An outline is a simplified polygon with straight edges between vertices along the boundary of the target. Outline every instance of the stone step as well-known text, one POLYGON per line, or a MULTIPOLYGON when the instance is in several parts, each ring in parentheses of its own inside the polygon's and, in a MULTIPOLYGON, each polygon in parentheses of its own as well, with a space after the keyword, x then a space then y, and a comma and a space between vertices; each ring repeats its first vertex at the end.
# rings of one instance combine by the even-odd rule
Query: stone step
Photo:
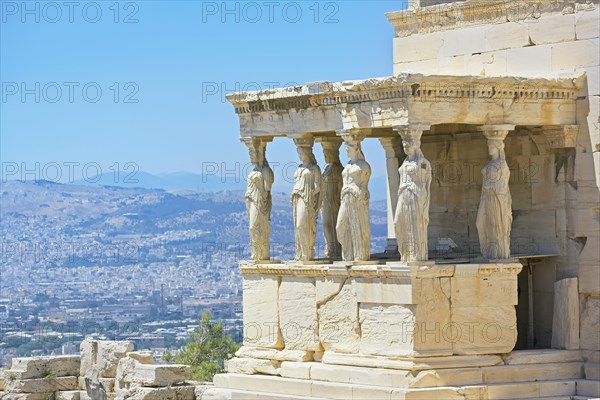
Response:
POLYGON ((594 398, 600 398, 600 381, 588 380, 576 380, 576 394, 582 396, 586 396, 594 398))
POLYGON ((558 363, 562 363, 583 361, 580 350, 565 350, 545 349, 543 350, 518 350, 502 356, 505 364, 510 365, 533 364, 558 363))
POLYGON ((507 383, 491 384, 487 385, 487 395, 489 400, 524 399, 535 399, 549 397, 572 396, 576 394, 576 385, 575 380, 562 380, 560 381, 521 382, 517 383, 507 383))
POLYGON ((414 371, 414 372, 390 369, 357 367, 311 363, 283 362, 279 371, 282 377, 349 384, 402 388, 424 388, 450 386, 467 386, 480 385, 488 383, 507 383, 537 381, 551 381, 575 379, 580 379, 584 377, 582 365, 579 361, 574 363, 502 365, 490 367, 472 368, 462 368, 435 370, 414 371))
POLYGON ((483 383, 487 384, 500 383, 526 382, 541 381, 570 380, 582 379, 584 376, 583 366, 581 362, 572 362, 568 363, 538 364, 504 365, 489 367, 482 367, 483 379, 483 383))
POLYGON ((576 395, 576 380, 566 380, 473 385, 458 387, 408 388, 379 387, 362 384, 344 383, 297 379, 259 375, 222 374, 214 377, 215 388, 208 394, 214 397, 202 397, 202 399, 217 399, 218 389, 225 389, 248 393, 247 389, 251 388, 259 392, 269 393, 276 398, 280 396, 298 396, 302 398, 321 398, 345 400, 362 399, 418 400, 441 399, 478 399, 501 400, 510 399, 569 398, 576 395))
POLYGON ((196 400, 225 400, 223 399, 232 400, 327 400, 323 398, 305 397, 285 395, 285 396, 270 393, 251 391, 217 388, 210 388, 203 392, 199 397, 197 395, 196 400))
POLYGON ((416 372, 377 368, 370 368, 310 363, 283 362, 280 369, 281 377, 348 384, 353 384, 399 388, 422 388, 448 386, 454 386, 475 385, 483 383, 482 372, 479 368, 461 368, 431 371, 420 371, 416 372))

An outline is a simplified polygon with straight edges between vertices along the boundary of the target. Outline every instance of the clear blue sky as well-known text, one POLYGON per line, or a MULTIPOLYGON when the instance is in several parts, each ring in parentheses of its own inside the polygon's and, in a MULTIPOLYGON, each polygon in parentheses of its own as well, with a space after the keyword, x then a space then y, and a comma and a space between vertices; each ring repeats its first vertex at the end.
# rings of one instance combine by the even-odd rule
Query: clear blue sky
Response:
MULTIPOLYGON (((392 75, 392 30, 383 13, 405 8, 407 1, 275 1, 271 2, 155 1, 119 2, 115 8, 115 1, 77 2, 66 7, 63 2, 27 2, 27 11, 22 2, 1 0, 2 12, 0 47, 2 92, 1 107, 1 158, 3 163, 14 162, 33 168, 34 163, 97 163, 105 172, 116 163, 136 162, 140 170, 152 173, 202 172, 202 162, 226 162, 229 167, 248 161, 246 149, 239 141, 239 124, 232 106, 224 100, 223 93, 209 95, 202 89, 219 87, 232 91, 245 88, 266 87, 275 82, 278 86, 321 80, 337 81, 392 75), (32 91, 23 97, 23 88, 32 91)), ((279 139, 269 146, 268 157, 275 162, 297 161, 292 141, 279 139)), ((366 158, 372 163, 375 175, 385 175, 383 151, 375 140, 365 145, 366 158)))

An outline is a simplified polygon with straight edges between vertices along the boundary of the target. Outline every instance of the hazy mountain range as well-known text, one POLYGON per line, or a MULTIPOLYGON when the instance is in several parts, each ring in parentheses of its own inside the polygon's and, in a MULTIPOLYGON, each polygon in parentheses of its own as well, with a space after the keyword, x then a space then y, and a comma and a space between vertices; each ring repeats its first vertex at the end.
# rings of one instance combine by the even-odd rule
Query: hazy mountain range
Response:
MULTIPOLYGON (((122 171, 117 174, 109 173, 74 181, 73 184, 89 186, 90 185, 113 186, 129 188, 161 189, 169 191, 176 191, 181 190, 202 193, 208 193, 212 192, 245 190, 246 184, 245 178, 240 176, 232 176, 222 177, 214 175, 206 175, 184 172, 161 174, 152 174, 140 171, 134 173, 122 171)), ((382 176, 372 177, 369 186, 372 200, 384 200, 386 196, 386 177, 382 176)), ((290 193, 293 184, 276 176, 274 191, 290 193)))

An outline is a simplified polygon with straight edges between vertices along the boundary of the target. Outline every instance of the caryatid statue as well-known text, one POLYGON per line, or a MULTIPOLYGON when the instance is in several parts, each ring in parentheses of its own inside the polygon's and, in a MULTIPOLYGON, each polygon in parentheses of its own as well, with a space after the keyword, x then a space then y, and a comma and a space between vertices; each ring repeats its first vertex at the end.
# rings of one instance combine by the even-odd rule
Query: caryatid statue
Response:
POLYGON ((368 261, 370 257, 370 235, 369 202, 370 196, 368 188, 368 184, 371 174, 371 167, 365 160, 361 147, 361 141, 363 137, 352 133, 341 134, 344 140, 348 156, 350 160, 343 170, 342 175, 343 183, 340 208, 337 219, 336 230, 337 236, 342 248, 342 260, 347 261, 368 261))
POLYGON ((249 225, 249 231, 251 246, 251 259, 255 261, 269 260, 270 256, 269 242, 270 230, 270 218, 272 206, 271 188, 274 181, 274 174, 266 159, 266 142, 257 138, 242 139, 248 147, 251 161, 254 167, 248 176, 247 183, 247 189, 245 196, 249 225))
POLYGON ((479 237, 480 247, 483 257, 489 260, 510 258, 510 236, 512 221, 512 201, 509 187, 510 171, 505 158, 504 140, 510 130, 514 129, 514 126, 485 126, 481 128, 487 138, 488 150, 490 159, 482 170, 483 177, 482 190, 476 222, 479 237))
POLYGON ((314 247, 316 236, 318 213, 321 206, 321 171, 316 161, 312 148, 314 141, 312 138, 300 138, 294 139, 301 162, 295 173, 294 184, 291 196, 293 210, 296 256, 296 260, 307 261, 314 259, 314 247))
POLYGON ((424 129, 428 129, 428 126, 416 126, 418 127, 404 128, 400 129, 403 146, 406 157, 399 169, 399 181, 398 200, 394 218, 394 222, 399 251, 403 262, 428 260, 428 240, 427 236, 429 219, 430 187, 432 172, 431 164, 424 156, 421 149, 421 137, 424 129))
POLYGON ((341 138, 334 138, 321 139, 325 160, 327 164, 322 175, 322 197, 323 201, 321 214, 322 214, 323 231, 326 245, 325 250, 325 257, 330 258, 334 258, 341 257, 341 245, 339 242, 336 231, 337 220, 340 207, 343 182, 342 179, 342 172, 344 168, 339 157, 339 148, 342 142, 341 138))

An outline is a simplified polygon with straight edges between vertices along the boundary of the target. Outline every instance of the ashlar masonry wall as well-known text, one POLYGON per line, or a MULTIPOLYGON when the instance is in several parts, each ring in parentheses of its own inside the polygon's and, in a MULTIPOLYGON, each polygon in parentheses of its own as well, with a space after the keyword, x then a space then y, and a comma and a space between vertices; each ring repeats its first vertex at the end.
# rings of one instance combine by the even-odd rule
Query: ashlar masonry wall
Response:
MULTIPOLYGON (((585 76, 585 87, 577 101, 577 121, 579 131, 576 148, 569 154, 548 149, 534 136, 510 139, 507 144, 507 158, 519 163, 518 158, 526 157, 543 168, 535 172, 544 180, 539 185, 511 186, 517 214, 513 228, 521 236, 552 244, 560 255, 556 263, 556 280, 578 277, 580 304, 580 348, 600 351, 600 155, 600 87, 599 36, 600 14, 597 1, 568 1, 538 2, 519 0, 500 2, 493 0, 485 3, 496 5, 494 18, 482 18, 480 1, 439 5, 423 9, 419 18, 418 9, 403 18, 414 19, 410 24, 398 19, 398 12, 387 16, 396 29, 397 36, 394 40, 394 75, 406 72, 447 75, 543 77, 548 78, 585 76), (574 167, 563 166, 565 175, 555 182, 556 166, 570 156, 575 158, 574 167), (462 7, 465 19, 451 17, 461 12, 455 7, 462 7), (423 10, 430 10, 424 18, 423 10)), ((432 151, 440 153, 442 144, 424 145, 424 152, 432 151)), ((436 213, 440 205, 433 204, 432 212, 436 213)), ((484 143, 480 146, 485 153, 484 143)), ((462 159, 457 152, 456 159, 462 159)))

